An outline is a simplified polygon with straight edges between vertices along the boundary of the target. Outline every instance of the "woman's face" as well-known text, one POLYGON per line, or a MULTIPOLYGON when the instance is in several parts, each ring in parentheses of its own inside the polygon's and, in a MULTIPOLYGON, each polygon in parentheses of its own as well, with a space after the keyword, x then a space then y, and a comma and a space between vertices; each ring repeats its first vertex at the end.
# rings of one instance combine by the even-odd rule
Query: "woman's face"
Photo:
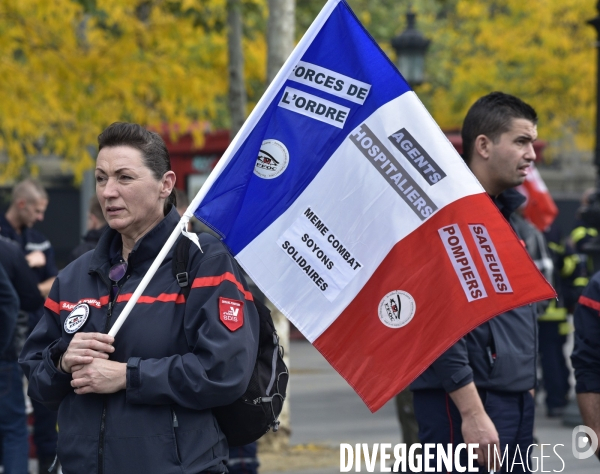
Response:
POLYGON ((128 146, 104 147, 98 154, 95 171, 96 187, 96 193, 108 225, 126 237, 136 241, 158 223, 163 217, 163 208, 165 199, 169 196, 175 182, 175 177, 172 171, 166 173, 161 180, 156 180, 151 170, 144 164, 141 152, 134 148, 128 146))

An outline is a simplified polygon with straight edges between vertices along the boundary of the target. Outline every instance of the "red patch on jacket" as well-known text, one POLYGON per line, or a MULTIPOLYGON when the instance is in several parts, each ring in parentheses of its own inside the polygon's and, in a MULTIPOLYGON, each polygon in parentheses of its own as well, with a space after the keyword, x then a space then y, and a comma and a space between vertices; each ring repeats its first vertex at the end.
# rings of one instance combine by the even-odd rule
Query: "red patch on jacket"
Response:
POLYGON ((227 328, 232 332, 242 327, 244 318, 243 313, 244 302, 238 300, 221 297, 219 299, 219 311, 220 319, 227 328))

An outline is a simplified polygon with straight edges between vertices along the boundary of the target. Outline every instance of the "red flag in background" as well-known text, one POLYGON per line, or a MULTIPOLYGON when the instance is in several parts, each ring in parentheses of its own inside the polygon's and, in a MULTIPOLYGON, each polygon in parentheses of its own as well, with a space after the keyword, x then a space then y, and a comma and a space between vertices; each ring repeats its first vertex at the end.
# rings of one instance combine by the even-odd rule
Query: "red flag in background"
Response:
POLYGON ((533 164, 524 183, 516 189, 526 196, 527 200, 524 214, 527 219, 541 231, 546 230, 553 222, 557 216, 559 211, 539 172, 533 164))

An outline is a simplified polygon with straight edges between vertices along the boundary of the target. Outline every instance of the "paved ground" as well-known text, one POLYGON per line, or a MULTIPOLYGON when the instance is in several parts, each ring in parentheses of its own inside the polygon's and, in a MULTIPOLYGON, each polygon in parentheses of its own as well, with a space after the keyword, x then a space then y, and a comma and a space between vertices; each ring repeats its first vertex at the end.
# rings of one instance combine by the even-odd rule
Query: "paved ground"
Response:
MULTIPOLYGON (((393 403, 389 403, 376 413, 372 414, 345 381, 332 369, 318 352, 306 341, 292 341, 290 352, 292 376, 290 402, 293 432, 291 440, 292 446, 312 444, 330 446, 335 452, 335 463, 329 467, 293 469, 280 470, 289 474, 326 474, 339 472, 339 443, 388 443, 395 444, 401 442, 401 436, 393 403)), ((563 426, 562 420, 545 418, 542 407, 538 407, 535 432, 539 444, 550 444, 544 450, 543 467, 540 463, 541 454, 539 449, 535 450, 532 469, 538 472, 591 473, 600 473, 600 464, 597 459, 576 460, 572 452, 572 427, 563 426)), ((363 463, 361 472, 367 472, 363 463)), ((305 456, 310 457, 312 452, 308 451, 305 456)))

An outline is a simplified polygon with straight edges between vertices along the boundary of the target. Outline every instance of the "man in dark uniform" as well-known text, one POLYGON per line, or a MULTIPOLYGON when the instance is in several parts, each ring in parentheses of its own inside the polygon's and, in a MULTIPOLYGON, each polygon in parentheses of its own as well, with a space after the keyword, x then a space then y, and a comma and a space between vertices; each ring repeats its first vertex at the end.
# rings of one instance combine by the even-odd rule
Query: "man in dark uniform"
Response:
MULTIPOLYGON (((35 276, 38 287, 43 296, 47 296, 57 274, 52 245, 42 233, 33 228, 35 223, 43 220, 48 203, 48 197, 46 191, 36 180, 27 179, 20 182, 13 188, 11 203, 5 215, 0 215, 0 234, 18 244, 22 250, 35 276)), ((41 469, 48 469, 55 457, 57 436, 56 431, 56 414, 38 403, 32 401, 34 409, 34 439, 41 469)), ((33 329, 43 314, 42 310, 29 313, 29 330, 33 329)))
MULTIPOLYGON (((20 301, 20 305, 10 317, 16 320, 16 324, 10 329, 0 326, 0 338, 9 340, 7 344, 0 343, 0 388, 0 423, 0 436, 2 440, 2 448, 3 458, 0 464, 4 464, 5 473, 28 473, 29 443, 28 439, 26 410, 22 384, 23 374, 17 362, 19 353, 24 344, 28 329, 28 316, 27 311, 35 311, 42 307, 44 300, 40 293, 36 284, 36 278, 17 244, 5 238, 0 235, 0 268, 4 269, 20 301)), ((4 310, 4 303, 0 301, 0 307, 4 310)))
POLYGON ((95 248, 103 232, 107 226, 100 204, 96 196, 93 196, 90 200, 88 209, 87 230, 82 242, 75 248, 71 252, 69 256, 69 262, 73 261, 85 253, 95 248))
MULTIPOLYGON (((597 272, 592 278, 580 297, 574 313, 575 335, 574 347, 571 359, 575 372, 577 400, 584 424, 595 431, 596 435, 600 438, 600 272, 597 272)), ((600 454, 597 449, 596 454, 600 454)))
MULTIPOLYGON (((422 443, 440 443, 445 447, 450 443, 455 447, 460 443, 479 443, 476 452, 480 466, 488 466, 488 448, 490 453, 489 465, 493 467, 494 449, 503 454, 507 450, 506 460, 512 461, 519 450, 522 459, 526 459, 528 446, 533 443, 534 402, 532 394, 536 383, 536 343, 537 313, 535 305, 527 305, 499 315, 470 332, 441 356, 412 384, 415 412, 419 426, 419 438, 422 443)), ((537 115, 533 109, 518 98, 497 91, 477 100, 466 115, 462 130, 464 157, 466 163, 507 220, 511 219, 511 215, 526 199, 512 188, 523 183, 535 156, 533 143, 537 137, 537 115)), ((467 466, 466 450, 462 450, 461 465, 467 466)), ((525 469, 508 472, 530 472, 525 469)), ((489 472, 484 467, 479 472, 489 472)), ((523 467, 518 464, 509 467, 523 467)))
POLYGON ((16 323, 19 302, 18 298, 2 265, 0 265, 0 352, 6 349, 10 343, 10 335, 13 333, 16 323))

